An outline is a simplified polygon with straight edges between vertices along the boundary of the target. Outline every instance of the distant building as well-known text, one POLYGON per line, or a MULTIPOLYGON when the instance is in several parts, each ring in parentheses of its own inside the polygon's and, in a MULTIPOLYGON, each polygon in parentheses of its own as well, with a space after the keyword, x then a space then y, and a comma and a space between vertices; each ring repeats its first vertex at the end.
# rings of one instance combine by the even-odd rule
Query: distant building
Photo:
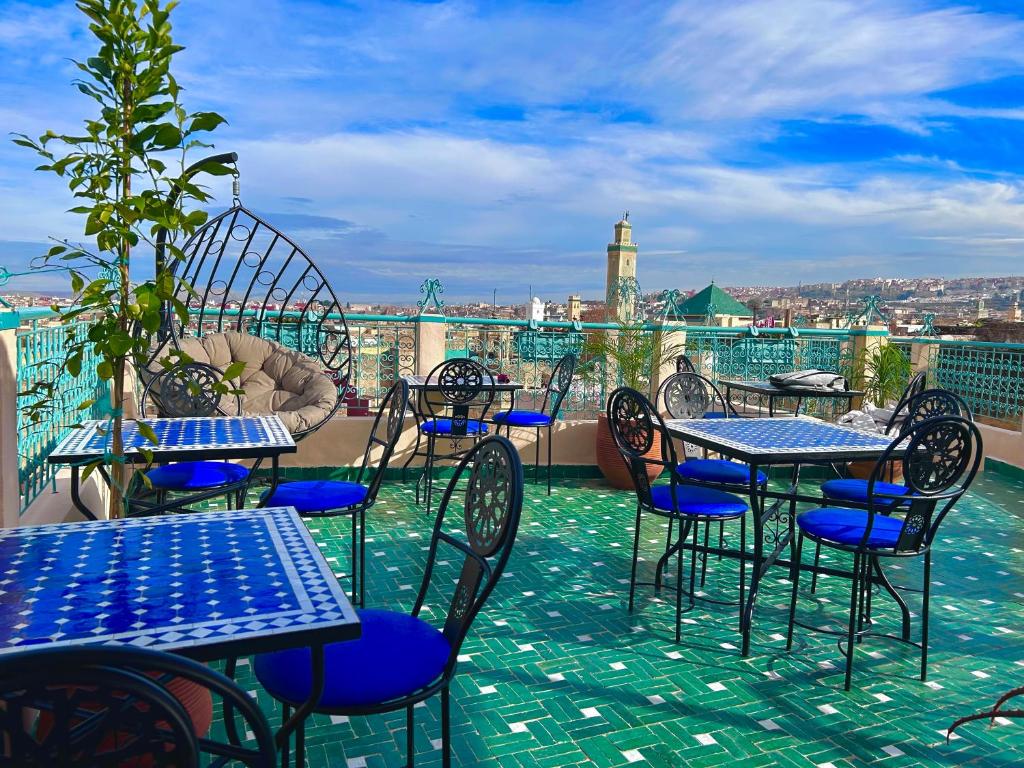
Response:
POLYGON ((629 214, 627 210, 622 219, 614 225, 614 241, 607 246, 606 302, 612 317, 621 318, 632 317, 634 308, 632 304, 634 297, 619 290, 623 280, 636 281, 636 266, 638 245, 631 241, 631 225, 628 220, 629 214))
POLYGON ((535 296, 527 306, 527 320, 534 320, 539 322, 545 320, 545 302, 540 298, 535 296))
POLYGON ((582 303, 580 295, 572 295, 568 297, 567 304, 567 320, 571 322, 576 321, 580 321, 582 316, 582 303))
POLYGON ((682 315, 688 323, 698 325, 708 324, 732 327, 748 325, 753 321, 753 314, 749 308, 712 282, 709 286, 682 302, 677 309, 676 316, 682 315))

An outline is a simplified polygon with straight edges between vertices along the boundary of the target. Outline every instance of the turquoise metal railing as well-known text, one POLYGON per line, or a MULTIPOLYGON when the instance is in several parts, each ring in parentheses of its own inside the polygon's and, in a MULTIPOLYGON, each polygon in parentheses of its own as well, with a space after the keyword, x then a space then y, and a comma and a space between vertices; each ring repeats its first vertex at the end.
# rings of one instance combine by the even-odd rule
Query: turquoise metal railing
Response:
MULTIPOLYGON (((56 467, 46 462, 49 453, 74 425, 85 419, 98 417, 108 390, 105 382, 100 381, 95 372, 96 359, 89 355, 83 361, 81 373, 77 378, 59 369, 70 334, 80 339, 88 332, 89 321, 82 320, 66 325, 39 325, 37 320, 32 320, 32 326, 17 331, 17 383, 19 393, 26 391, 38 381, 57 381, 54 397, 38 423, 32 423, 21 409, 38 399, 31 395, 18 395, 18 432, 19 476, 22 512, 55 479, 56 467), (80 406, 87 400, 97 400, 97 405, 90 409, 80 410, 80 406)), ((50 310, 18 313, 23 318, 43 318, 54 316, 50 310)))
POLYGON ((1024 344, 965 341, 915 337, 911 339, 897 339, 897 343, 926 345, 928 353, 926 357, 928 384, 950 390, 964 398, 976 416, 982 416, 1019 425, 1024 412, 1024 344))

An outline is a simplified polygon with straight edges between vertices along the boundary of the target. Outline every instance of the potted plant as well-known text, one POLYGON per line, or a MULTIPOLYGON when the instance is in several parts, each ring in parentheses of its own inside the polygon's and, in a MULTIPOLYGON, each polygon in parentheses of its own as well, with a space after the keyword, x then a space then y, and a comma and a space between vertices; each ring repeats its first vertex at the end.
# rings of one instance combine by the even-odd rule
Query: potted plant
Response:
MULTIPOLYGON (((866 348, 855 358, 851 379, 854 387, 865 392, 864 400, 878 408, 894 407, 905 389, 912 373, 912 366, 909 359, 899 347, 893 344, 881 344, 874 347, 866 348)), ((863 479, 869 478, 876 464, 871 461, 858 461, 847 464, 851 476, 863 479)), ((891 462, 882 479, 895 481, 902 477, 902 467, 900 462, 891 462)))
MULTIPOLYGON (((647 327, 643 324, 621 321, 615 330, 600 331, 590 335, 583 346, 581 368, 584 377, 592 381, 604 382, 607 390, 623 384, 644 393, 649 393, 654 372, 669 362, 673 362, 682 349, 681 345, 666 344, 663 331, 647 327)), ((596 451, 597 464, 607 481, 615 488, 626 490, 634 489, 634 483, 611 434, 606 415, 603 410, 597 414, 596 451)), ((660 442, 656 440, 647 455, 660 459, 662 455, 660 442)), ((662 471, 656 464, 647 467, 649 481, 653 481, 662 471)))
MULTIPOLYGON (((172 42, 169 15, 176 3, 152 0, 79 0, 76 7, 90 19, 89 30, 99 43, 98 51, 84 61, 74 62, 83 75, 73 85, 98 105, 97 113, 86 119, 80 135, 46 132, 36 140, 18 133, 13 141, 36 152, 44 161, 37 169, 56 174, 67 182, 76 204, 70 211, 84 217, 83 243, 60 239, 40 260, 47 266, 59 265, 68 273, 73 301, 71 308, 52 307, 66 327, 66 340, 59 359, 51 361, 58 373, 49 380, 37 382, 23 394, 34 398, 24 410, 30 423, 44 422, 59 402, 54 383, 63 371, 76 378, 88 364, 110 388, 107 429, 110 437, 109 455, 84 468, 83 479, 102 463, 109 464, 110 487, 108 514, 112 519, 124 515, 124 494, 128 478, 122 430, 126 397, 126 374, 145 365, 153 336, 159 329, 169 306, 183 323, 189 317, 185 304, 175 299, 174 261, 182 257, 179 243, 207 220, 204 210, 185 210, 189 202, 202 203, 210 199, 208 193, 188 180, 185 170, 188 150, 206 145, 196 138, 226 121, 214 112, 186 112, 180 101, 180 89, 170 70, 172 58, 182 48, 172 42), (168 233, 163 262, 151 279, 133 283, 139 268, 133 266, 131 256, 140 252, 152 260, 156 234, 163 227, 168 233), (91 322, 86 337, 77 334, 72 321, 85 315, 91 322)), ((230 168, 212 161, 202 169, 216 175, 233 173, 230 168)), ((141 423, 138 431, 155 444, 153 429, 141 423)), ((96 404, 91 400, 81 405, 82 411, 96 404)))

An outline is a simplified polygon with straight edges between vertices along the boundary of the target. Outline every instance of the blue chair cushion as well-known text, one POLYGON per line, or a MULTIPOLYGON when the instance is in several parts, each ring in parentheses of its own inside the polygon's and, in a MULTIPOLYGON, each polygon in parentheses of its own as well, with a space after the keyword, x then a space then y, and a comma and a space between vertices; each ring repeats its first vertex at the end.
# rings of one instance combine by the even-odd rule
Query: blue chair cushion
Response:
POLYGON ((512 426, 533 427, 549 426, 553 421, 550 416, 544 413, 524 410, 513 410, 495 413, 493 417, 494 422, 500 424, 507 424, 512 426))
MULTIPOLYGON (((719 483, 748 484, 750 479, 750 468, 747 464, 721 459, 689 459, 677 467, 677 474, 684 478, 719 483)), ((767 482, 767 478, 763 472, 757 471, 757 483, 761 485, 767 482)))
POLYGON ((724 412, 712 411, 706 412, 703 416, 703 418, 708 419, 726 418, 729 415, 724 412))
POLYGON ((188 461, 165 465, 148 470, 145 474, 154 487, 161 490, 194 490, 214 488, 243 481, 249 476, 249 469, 245 466, 229 462, 211 461, 188 461))
MULTIPOLYGON (((743 514, 747 509, 747 505, 740 497, 715 489, 676 485, 675 490, 677 504, 676 508, 680 514, 703 516, 735 516, 743 514)), ((655 509, 672 512, 672 485, 660 485, 651 487, 651 496, 655 509)))
POLYGON ((340 509, 361 503, 367 498, 368 490, 366 486, 353 482, 325 480, 312 480, 281 483, 270 498, 264 493, 262 499, 266 506, 292 506, 299 512, 317 512, 336 509, 340 509))
MULTIPOLYGON (((420 426, 420 430, 425 433, 444 434, 451 434, 452 430, 452 419, 448 418, 438 418, 424 421, 420 426)), ((467 423, 467 435, 480 434, 486 434, 488 431, 488 425, 479 420, 469 420, 467 423)))
MULTIPOLYGON (((406 614, 380 610, 365 609, 358 611, 362 633, 358 640, 325 645, 325 686, 319 704, 324 709, 354 708, 377 704, 408 695, 430 684, 442 674, 450 655, 450 645, 441 632, 420 619, 406 614)), ((307 700, 310 694, 311 661, 309 648, 296 648, 277 652, 257 655, 254 660, 255 675, 264 688, 278 700, 297 704, 307 700)))
MULTIPOLYGON (((844 545, 859 545, 866 529, 869 512, 863 510, 825 507, 798 514, 797 523, 802 530, 818 538, 844 545)), ((871 548, 894 548, 896 544, 903 526, 902 518, 875 514, 867 546, 871 548)))
MULTIPOLYGON (((821 491, 824 496, 830 499, 849 501, 868 502, 868 480, 850 478, 829 480, 821 485, 821 491)), ((876 482, 875 487, 876 494, 907 495, 912 491, 906 486, 885 482, 876 482)), ((883 499, 881 500, 886 503, 901 503, 883 499)))

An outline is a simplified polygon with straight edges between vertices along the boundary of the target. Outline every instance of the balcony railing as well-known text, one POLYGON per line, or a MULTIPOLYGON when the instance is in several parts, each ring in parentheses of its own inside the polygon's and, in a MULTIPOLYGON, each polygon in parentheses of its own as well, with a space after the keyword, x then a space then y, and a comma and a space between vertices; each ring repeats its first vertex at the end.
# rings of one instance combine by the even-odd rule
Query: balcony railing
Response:
MULTIPOLYGON (((505 373, 531 390, 542 391, 557 361, 569 351, 581 357, 577 379, 562 408, 565 418, 593 418, 602 411, 609 390, 623 382, 613 360, 594 352, 598 335, 621 333, 619 325, 606 323, 535 322, 484 318, 447 318, 439 315, 407 316, 352 313, 347 316, 354 352, 351 385, 343 413, 352 416, 371 414, 386 391, 399 376, 428 370, 447 357, 474 357, 495 373, 505 373), (433 343, 421 350, 424 335, 432 334, 433 343)), ((633 331, 648 336, 650 354, 644 366, 649 375, 664 376, 674 369, 674 354, 687 353, 699 372, 713 380, 761 380, 778 373, 811 367, 851 374, 856 334, 846 330, 772 328, 762 329, 646 324, 633 331)), ((1019 424, 1024 411, 1024 344, 1000 344, 915 338, 894 338, 919 368, 928 370, 930 382, 963 395, 977 415, 1019 424)), ((94 364, 85 360, 80 378, 60 374, 57 398, 41 424, 31 424, 19 413, 19 471, 24 509, 55 477, 45 459, 52 447, 80 419, 94 417, 95 409, 80 411, 83 401, 106 398, 107 387, 95 377, 94 364)), ((40 324, 54 313, 44 309, 21 310, 22 327, 17 333, 18 389, 24 391, 41 378, 55 375, 69 330, 64 326, 40 324)), ((314 352, 316 340, 289 336, 286 325, 276 325, 275 338, 302 352, 314 352)), ((826 400, 810 405, 829 417, 833 404, 826 400)), ((526 407, 533 405, 534 395, 527 390, 516 401, 526 407)), ((89 320, 80 320, 72 325, 73 333, 85 333, 89 320)), ((22 396, 18 406, 25 406, 30 398, 22 396)))

